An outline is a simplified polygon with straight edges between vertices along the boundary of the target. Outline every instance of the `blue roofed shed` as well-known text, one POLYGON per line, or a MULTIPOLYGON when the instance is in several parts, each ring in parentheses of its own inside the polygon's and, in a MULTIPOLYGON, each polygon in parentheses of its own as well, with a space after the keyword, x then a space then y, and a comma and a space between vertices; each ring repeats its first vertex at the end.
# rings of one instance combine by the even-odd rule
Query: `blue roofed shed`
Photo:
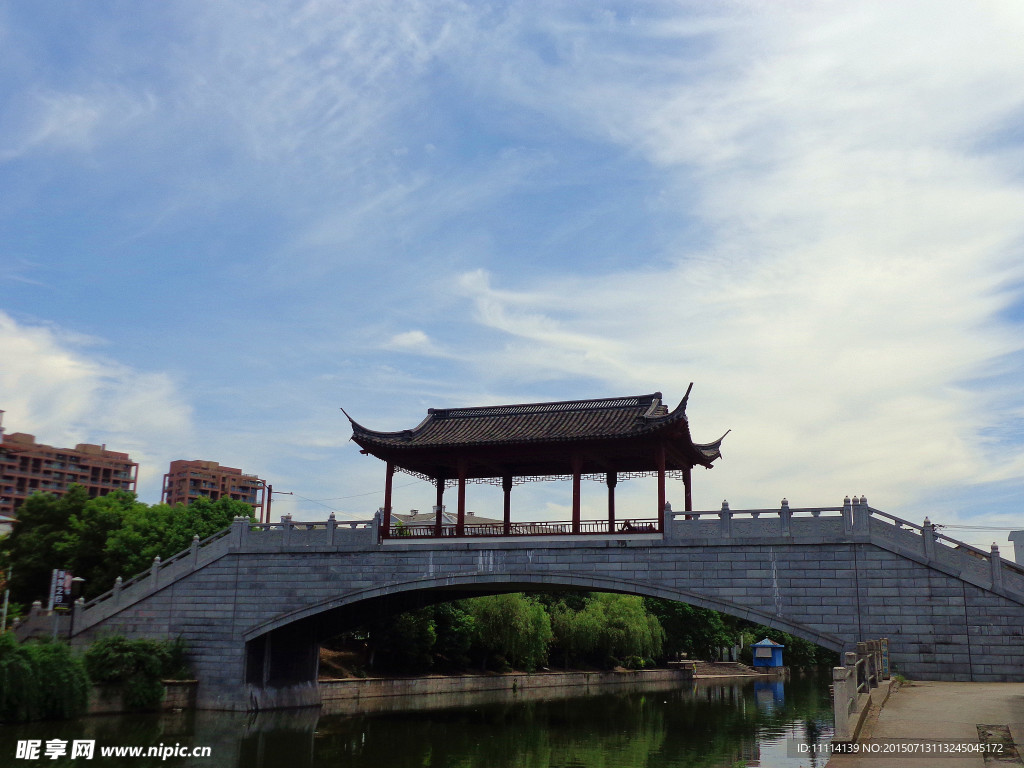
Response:
POLYGON ((785 646, 766 638, 752 645, 753 667, 779 667, 784 666, 782 652, 785 646))

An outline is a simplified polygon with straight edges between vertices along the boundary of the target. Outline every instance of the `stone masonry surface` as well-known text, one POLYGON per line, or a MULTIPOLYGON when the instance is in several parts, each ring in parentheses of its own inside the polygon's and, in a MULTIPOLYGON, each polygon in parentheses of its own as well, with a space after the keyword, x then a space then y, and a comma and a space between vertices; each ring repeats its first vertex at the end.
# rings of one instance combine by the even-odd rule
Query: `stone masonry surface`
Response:
POLYGON ((855 501, 832 515, 797 517, 727 515, 669 520, 665 534, 621 534, 548 538, 378 540, 376 528, 343 528, 332 523, 253 526, 241 519, 225 535, 107 596, 76 612, 74 642, 81 645, 106 632, 136 637, 185 637, 199 683, 198 706, 237 709, 317 702, 315 676, 301 685, 299 699, 268 696, 246 682, 247 646, 269 637, 282 638, 289 627, 308 627, 303 642, 315 643, 323 621, 367 600, 426 591, 462 594, 561 587, 622 592, 668 598, 724 612, 781 629, 837 651, 850 650, 859 639, 888 637, 895 671, 917 680, 1024 681, 1024 573, 992 555, 987 559, 929 539, 930 530, 892 519, 855 501))

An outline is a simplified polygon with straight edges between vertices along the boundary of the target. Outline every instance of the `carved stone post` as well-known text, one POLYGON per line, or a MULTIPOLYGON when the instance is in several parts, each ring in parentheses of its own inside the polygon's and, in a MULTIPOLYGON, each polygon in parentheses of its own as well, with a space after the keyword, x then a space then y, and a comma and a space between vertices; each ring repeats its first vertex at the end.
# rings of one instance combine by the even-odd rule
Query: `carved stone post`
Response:
POLYGON ((234 548, 239 549, 243 546, 249 527, 249 518, 242 516, 236 516, 233 520, 233 530, 231 535, 234 540, 234 548))
POLYGON ((719 514, 720 520, 720 532, 723 537, 731 537, 731 524, 732 514, 727 500, 723 500, 722 504, 722 508, 719 514))
POLYGON ((151 568, 150 579, 151 577, 150 586, 152 588, 156 588, 159 584, 159 572, 161 564, 161 557, 155 556, 151 568))
POLYGON ((925 558, 932 561, 935 556, 935 536, 934 527, 929 518, 926 516, 922 528, 922 533, 925 558))
POLYGON ((283 527, 282 536, 282 545, 285 547, 289 546, 291 542, 293 525, 292 516, 290 514, 281 516, 281 522, 283 527))
POLYGON ((1001 589, 1003 586, 1002 571, 1002 559, 1000 554, 998 545, 994 542, 991 547, 990 562, 992 585, 994 589, 1001 589))
POLYGON ((849 676, 849 670, 847 666, 833 667, 833 696, 835 740, 839 742, 848 742, 852 740, 852 733, 850 729, 850 719, 849 714, 851 694, 850 687, 853 682, 849 676))
POLYGON ((781 503, 780 513, 781 531, 783 536, 792 536, 791 530, 792 512, 790 509, 788 500, 784 498, 781 503))

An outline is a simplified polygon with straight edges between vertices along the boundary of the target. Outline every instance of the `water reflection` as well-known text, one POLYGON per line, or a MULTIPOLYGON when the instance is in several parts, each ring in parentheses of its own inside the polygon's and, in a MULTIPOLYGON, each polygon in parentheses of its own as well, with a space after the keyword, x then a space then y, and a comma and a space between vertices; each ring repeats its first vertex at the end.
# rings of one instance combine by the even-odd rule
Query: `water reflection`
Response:
MULTIPOLYGON (((77 765, 290 768, 429 766, 433 768, 565 768, 583 766, 590 768, 668 768, 809 765, 808 759, 787 756, 786 739, 819 742, 827 739, 832 726, 826 679, 783 681, 754 680, 720 685, 702 681, 680 685, 658 684, 627 691, 615 689, 581 695, 571 690, 478 693, 471 695, 363 700, 361 710, 330 714, 307 710, 242 715, 232 713, 192 712, 162 717, 94 717, 71 723, 40 723, 1 729, 3 748, 13 753, 15 739, 94 739, 100 745, 181 745, 213 747, 213 758, 117 759, 78 761, 77 765)), ((38 765, 74 765, 70 760, 39 760, 38 765)))

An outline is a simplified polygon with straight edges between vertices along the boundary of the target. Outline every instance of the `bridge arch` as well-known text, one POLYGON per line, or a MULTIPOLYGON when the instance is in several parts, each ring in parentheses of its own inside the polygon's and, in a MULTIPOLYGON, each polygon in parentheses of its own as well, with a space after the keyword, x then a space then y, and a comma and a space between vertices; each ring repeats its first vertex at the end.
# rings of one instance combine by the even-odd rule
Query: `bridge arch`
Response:
POLYGON ((473 573, 393 582, 370 588, 346 593, 281 615, 250 629, 242 635, 247 643, 295 624, 361 603, 396 595, 427 592, 454 592, 452 597, 431 602, 444 602, 465 597, 467 592, 480 596, 511 592, 541 591, 552 588, 565 588, 577 591, 610 592, 667 599, 717 611, 781 630, 839 653, 844 647, 844 640, 788 618, 690 590, 660 586, 635 580, 550 571, 541 574, 525 571, 510 571, 501 573, 473 573))

